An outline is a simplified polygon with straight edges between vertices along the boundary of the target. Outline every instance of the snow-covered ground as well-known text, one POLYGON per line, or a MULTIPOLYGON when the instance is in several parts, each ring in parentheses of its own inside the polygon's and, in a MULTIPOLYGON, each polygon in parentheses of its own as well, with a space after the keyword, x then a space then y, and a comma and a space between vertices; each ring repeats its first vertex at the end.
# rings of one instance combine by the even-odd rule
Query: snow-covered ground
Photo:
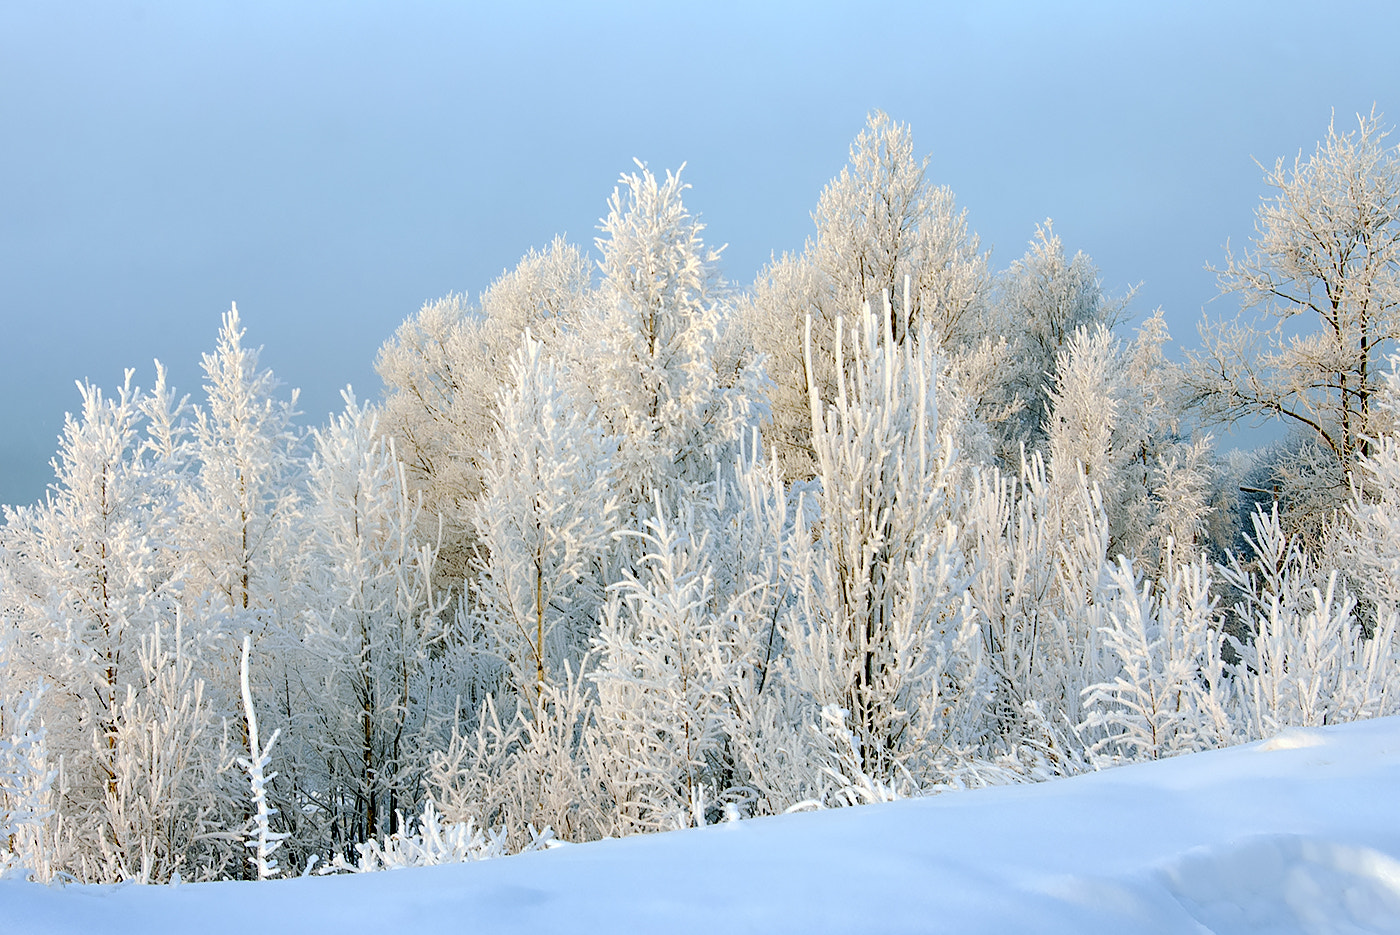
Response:
POLYGON ((850 809, 737 822, 705 829, 579 845, 488 862, 369 874, 254 883, 96 887, 0 883, 0 933, 190 933, 520 932, 817 933, 821 932, 1086 933, 1400 932, 1400 717, 1315 730, 1288 730, 1269 741, 1032 786, 1002 787, 850 809))

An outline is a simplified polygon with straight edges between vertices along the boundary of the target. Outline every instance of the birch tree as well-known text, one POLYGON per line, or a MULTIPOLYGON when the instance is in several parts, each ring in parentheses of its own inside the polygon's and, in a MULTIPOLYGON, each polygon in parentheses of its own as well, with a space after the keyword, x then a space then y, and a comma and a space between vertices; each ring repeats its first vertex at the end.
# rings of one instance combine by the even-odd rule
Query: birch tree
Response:
POLYGON ((761 414, 762 373, 748 368, 723 376, 716 368, 716 346, 725 329, 729 311, 716 265, 720 253, 705 246, 701 234, 705 226, 686 209, 682 194, 688 188, 677 171, 660 179, 638 162, 639 172, 623 175, 609 202, 598 243, 603 281, 598 297, 599 307, 567 350, 577 403, 592 407, 618 446, 614 461, 614 482, 624 513, 638 515, 650 509, 658 493, 667 510, 683 492, 694 492, 711 479, 717 461, 726 461, 761 414))
POLYGON ((818 372, 808 375, 801 346, 804 318, 812 315, 814 339, 823 349, 831 346, 836 316, 851 314, 869 300, 878 315, 889 307, 896 340, 902 340, 906 322, 947 356, 982 335, 990 279, 986 257, 949 188, 932 184, 927 177, 928 159, 916 157, 910 128, 875 110, 852 143, 848 163, 820 194, 813 218, 816 229, 800 254, 783 255, 761 272, 744 312, 755 348, 766 356, 774 384, 774 426, 769 443, 791 479, 810 477, 815 466, 806 396, 810 377, 825 404, 835 400, 840 366, 821 355, 813 360, 818 372))
POLYGON ((132 387, 131 372, 114 398, 82 384, 82 413, 68 417, 55 464, 57 477, 46 503, 7 512, 4 538, 8 579, 3 590, 16 635, 4 655, 5 669, 35 692, 44 681, 51 686, 38 700, 48 754, 63 770, 51 793, 55 816, 44 837, 47 867, 91 882, 162 881, 177 871, 191 878, 218 876, 232 856, 216 834, 235 813, 222 791, 220 745, 198 667, 209 647, 181 627, 182 564, 167 552, 177 509, 179 447, 162 374, 151 398, 132 387), (147 438, 140 430, 149 417, 147 438))
POLYGON ((1228 425, 1244 420, 1279 418, 1322 456, 1302 471, 1327 493, 1314 507, 1340 506, 1358 456, 1371 452, 1374 439, 1391 425, 1394 417, 1377 405, 1383 360, 1400 336, 1400 150, 1384 145, 1389 130, 1376 112, 1358 117, 1356 129, 1343 133, 1333 121, 1312 155, 1280 160, 1264 172, 1270 192, 1257 208, 1253 244, 1240 255, 1227 249, 1225 265, 1217 271, 1222 294, 1238 296, 1244 308, 1259 310, 1262 329, 1237 321, 1203 321, 1200 350, 1189 353, 1188 382, 1195 402, 1209 418, 1228 425))
POLYGON ((557 353, 560 336, 576 324, 588 306, 592 292, 589 264, 582 250, 557 236, 544 250, 530 250, 511 271, 504 272, 475 301, 456 293, 428 303, 402 324, 380 350, 375 364, 386 390, 381 428, 394 439, 412 489, 424 495, 422 539, 436 541, 442 522, 439 564, 440 585, 462 579, 471 562, 474 503, 482 494, 483 455, 493 431, 497 390, 511 382, 509 367, 526 328, 557 353))
MULTIPOLYGON (((309 609, 306 664, 296 673, 314 716, 305 722, 324 769, 322 807, 302 836, 319 830, 338 853, 397 830, 397 813, 418 814, 424 793, 423 777, 433 753, 445 746, 455 706, 455 686, 434 659, 450 655, 451 632, 446 612, 448 599, 434 590, 435 547, 417 540, 422 496, 411 492, 393 442, 379 433, 376 408, 358 403, 347 388, 344 410, 313 434, 314 448, 309 467, 308 512, 312 539, 308 575, 315 597, 309 609)), ((303 839, 302 848, 321 843, 303 839)))
POLYGON ((611 444, 591 415, 574 407, 563 386, 557 364, 545 355, 543 346, 528 331, 511 367, 513 381, 497 394, 497 424, 487 454, 484 497, 478 509, 477 530, 484 550, 477 575, 476 607, 494 650, 502 657, 510 676, 509 689, 535 715, 547 687, 558 684, 567 661, 577 673, 595 631, 598 608, 602 601, 603 574, 617 524, 617 502, 610 488, 611 444))

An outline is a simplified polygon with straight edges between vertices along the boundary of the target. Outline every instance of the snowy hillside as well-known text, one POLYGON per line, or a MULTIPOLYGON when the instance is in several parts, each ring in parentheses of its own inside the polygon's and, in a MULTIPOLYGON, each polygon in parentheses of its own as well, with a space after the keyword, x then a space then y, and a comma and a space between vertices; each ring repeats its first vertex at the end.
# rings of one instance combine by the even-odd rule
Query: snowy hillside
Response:
POLYGON ((691 932, 1043 932, 1086 933, 1400 932, 1400 717, 1326 728, 1289 730, 1267 741, 1030 786, 1002 787, 885 804, 737 822, 701 829, 580 845, 487 862, 370 874, 267 882, 56 887, 0 882, 0 929, 9 935, 74 933, 241 932, 691 932))

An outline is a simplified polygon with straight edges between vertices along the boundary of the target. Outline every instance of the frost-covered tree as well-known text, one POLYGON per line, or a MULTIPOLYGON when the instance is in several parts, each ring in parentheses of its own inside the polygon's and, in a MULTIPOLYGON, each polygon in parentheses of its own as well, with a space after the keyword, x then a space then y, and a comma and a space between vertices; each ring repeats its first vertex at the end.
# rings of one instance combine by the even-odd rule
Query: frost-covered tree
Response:
MULTIPOLYGON (((67 693, 76 705, 74 728, 85 723, 104 737, 93 748, 101 751, 92 768, 105 775, 110 792, 116 742, 112 727, 129 672, 123 669, 123 651, 127 651, 127 669, 141 628, 158 612, 157 567, 146 527, 149 508, 140 461, 140 403, 129 371, 116 399, 106 398, 96 386, 80 385, 84 405, 79 417, 68 416, 55 463, 57 478, 47 502, 8 517, 11 547, 21 564, 28 601, 27 628, 57 656, 30 664, 42 671, 71 673, 59 693, 67 693)), ((74 739, 76 749, 89 745, 74 739)))
POLYGON ((662 511, 645 526, 639 572, 618 582, 602 614, 598 645, 601 657, 595 678, 599 694, 598 720, 610 755, 600 779, 612 791, 623 827, 629 831, 656 830, 705 824, 706 802, 716 802, 724 792, 725 737, 729 691, 737 684, 746 646, 742 633, 717 611, 709 545, 694 504, 682 502, 675 524, 666 522, 662 511))
POLYGON ((825 402, 833 402, 839 377, 836 362, 816 358, 817 373, 807 375, 802 350, 803 321, 810 313, 816 342, 823 347, 831 346, 835 319, 869 302, 879 311, 889 306, 897 341, 903 339, 904 322, 948 355, 984 334, 985 299, 990 283, 986 257, 949 188, 931 185, 926 176, 927 160, 915 156, 910 128, 875 110, 851 146, 849 162, 821 193, 813 218, 817 230, 800 255, 783 255, 761 273, 743 313, 756 349, 767 356, 775 387, 772 444, 789 477, 808 478, 814 469, 806 395, 809 376, 825 402), (912 282, 907 292, 902 288, 906 276, 912 282))
POLYGON ((411 492, 392 440, 379 434, 376 408, 358 403, 347 388, 344 411, 315 433, 310 465, 307 514, 312 536, 308 575, 314 598, 305 637, 309 650, 305 665, 296 674, 312 715, 301 722, 324 772, 321 806, 299 836, 302 849, 312 846, 313 827, 338 854, 395 829, 397 812, 418 813, 424 793, 423 776, 433 752, 445 745, 456 703, 456 684, 443 665, 451 654, 446 596, 434 592, 435 547, 417 540, 421 496, 411 492))
POLYGON ((588 777, 589 748, 596 736, 594 694, 584 675, 592 666, 590 652, 619 517, 610 460, 615 447, 592 414, 575 406, 559 364, 527 330, 511 364, 511 379, 498 392, 494 409, 496 423, 484 456, 484 491, 474 513, 479 551, 464 619, 483 636, 477 648, 500 661, 482 704, 444 754, 435 759, 431 777, 434 800, 450 821, 500 826, 515 848, 533 841, 528 829, 549 828, 568 841, 617 833, 588 777))
POLYGON ((83 412, 67 420, 55 463, 56 479, 44 504, 7 512, 4 534, 8 578, 3 589, 16 633, 4 660, 11 677, 33 688, 49 682, 39 707, 49 758, 63 769, 53 791, 54 821, 45 842, 49 867, 89 881, 158 880, 178 871, 192 878, 218 874, 228 862, 230 849, 210 834, 233 813, 221 790, 219 740, 203 698, 204 686, 196 667, 208 647, 179 626, 183 563, 170 555, 168 546, 178 507, 180 447, 162 374, 151 397, 132 388, 130 371, 116 398, 107 398, 94 386, 82 386, 83 412))
POLYGON ((158 621, 136 648, 137 677, 127 687, 113 727, 117 750, 116 778, 103 804, 110 836, 103 840, 99 858, 89 862, 88 878, 163 882, 176 877, 192 880, 220 878, 238 866, 227 831, 238 811, 228 794, 224 775, 232 755, 206 697, 206 683, 195 671, 201 648, 183 629, 178 607, 172 620, 158 621))
MULTIPOLYGON (((49 765, 44 729, 36 718, 38 704, 45 689, 43 685, 27 688, 10 684, 8 665, 0 659, 0 879, 17 877, 47 882, 52 876, 52 855, 45 826, 52 815, 52 786, 58 771, 49 765)), ((8 632, 0 638, 0 654, 9 649, 13 633, 8 632)))
POLYGON ((1046 428, 1048 461, 1052 474, 1066 494, 1077 482, 1075 475, 1082 472, 1091 485, 1096 485, 1111 503, 1121 500, 1119 488, 1121 462, 1131 455, 1114 431, 1131 419, 1132 413, 1124 411, 1123 386, 1120 364, 1122 346, 1105 327, 1078 332, 1057 360, 1053 385, 1047 394, 1050 412, 1049 422, 1046 428))
POLYGON ((393 438, 414 490, 422 492, 429 527, 424 534, 436 538, 439 522, 453 569, 446 582, 464 575, 469 553, 471 503, 480 492, 479 451, 489 430, 488 402, 494 391, 490 353, 477 338, 482 327, 466 296, 454 294, 429 302, 402 324, 379 351, 375 365, 385 389, 382 429, 393 438))
POLYGON ((106 398, 98 388, 80 384, 83 406, 79 416, 68 415, 55 464, 56 479, 46 503, 7 512, 6 540, 11 576, 5 593, 15 610, 19 632, 6 649, 10 681, 37 686, 42 679, 52 681, 43 716, 55 760, 68 759, 71 798, 63 804, 74 813, 78 851, 98 852, 103 835, 101 807, 106 796, 117 792, 117 714, 140 629, 155 612, 152 588, 154 557, 144 537, 144 498, 139 471, 139 405, 129 370, 116 398, 106 398))
POLYGON ((1043 447, 1050 412, 1047 391, 1060 355, 1079 330, 1101 325, 1110 329, 1120 322, 1131 294, 1114 300, 1104 294, 1095 265, 1082 251, 1069 258, 1049 219, 1039 225, 1026 253, 997 278, 990 316, 993 323, 990 335, 984 337, 992 370, 974 385, 985 385, 981 408, 988 421, 999 425, 1004 459, 1014 465, 1016 447, 1022 443, 1029 451, 1043 447), (986 411, 990 406, 1001 409, 1000 419, 986 411))
POLYGON ((637 568, 612 587, 597 641, 598 739, 591 747, 590 769, 608 798, 616 803, 622 831, 707 823, 731 813, 777 813, 831 785, 810 756, 812 707, 788 679, 785 622, 795 603, 787 553, 799 531, 796 514, 801 498, 790 497, 776 465, 762 454, 755 431, 729 464, 719 464, 705 496, 682 501, 673 517, 658 509, 640 535, 643 556, 637 568))
POLYGON ((737 374, 721 374, 716 368, 716 347, 727 326, 728 312, 716 266, 718 252, 705 247, 701 235, 704 225, 689 213, 681 198, 687 186, 676 172, 659 179, 639 162, 639 172, 623 175, 609 202, 598 243, 603 281, 598 294, 599 311, 584 324, 568 350, 577 404, 596 407, 599 418, 616 441, 614 483, 624 511, 647 511, 658 493, 665 509, 672 509, 675 498, 695 491, 709 481, 717 461, 725 461, 759 415, 761 373, 746 367, 737 374))
POLYGON ((413 490, 424 493, 424 539, 436 541, 441 533, 439 576, 448 583, 466 575, 472 551, 473 508, 482 490, 483 453, 492 436, 496 392, 510 381, 509 365, 526 328, 550 347, 578 321, 589 303, 592 290, 588 263, 582 250, 557 237, 545 250, 530 250, 513 271, 505 272, 472 304, 465 296, 451 295, 429 303, 402 325, 380 351, 375 366, 386 388, 382 429, 394 438, 413 490))
POLYGON ((1162 356, 1168 336, 1159 314, 1147 320, 1130 346, 1117 339, 1101 324, 1081 329, 1071 336, 1057 358, 1053 381, 1047 392, 1048 418, 1045 433, 1050 475, 1061 496, 1070 497, 1082 479, 1098 489, 1108 514, 1111 532, 1109 556, 1124 554, 1139 561, 1145 570, 1156 571, 1163 535, 1174 534, 1178 549, 1191 553, 1204 544, 1215 485, 1208 441, 1190 442, 1182 437, 1175 402, 1175 372, 1162 356))
POLYGON ((722 640, 731 680, 724 690, 724 757, 712 770, 716 792, 711 811, 742 809, 751 814, 777 814, 806 799, 826 800, 830 781, 807 753, 812 744, 809 701, 787 678, 788 649, 784 633, 796 601, 789 557, 796 536, 810 530, 817 506, 813 496, 789 490, 777 462, 765 454, 755 433, 732 463, 717 476, 714 498, 704 506, 710 522, 704 532, 712 552, 708 571, 714 579, 712 613, 722 624, 714 631, 722 640), (810 514, 800 522, 799 510, 810 514))
POLYGON ((1286 532, 1277 511, 1255 514, 1250 544, 1256 558, 1248 563, 1236 559, 1221 568, 1222 578, 1238 595, 1232 610, 1244 635, 1238 646, 1240 662, 1236 669, 1240 702, 1239 722, 1250 739, 1266 737, 1287 726, 1316 726, 1390 714, 1400 710, 1400 620, 1392 610, 1377 619, 1369 630, 1356 615, 1356 600, 1339 581, 1338 569, 1321 567, 1305 550, 1299 537, 1286 532))
POLYGON ((485 492, 477 510, 477 536, 483 548, 475 591, 477 614, 493 649, 499 653, 510 674, 509 687, 528 709, 536 711, 547 685, 556 684, 566 660, 578 671, 596 627, 598 605, 602 602, 603 572, 617 526, 617 501, 610 488, 612 445, 589 413, 579 411, 568 397, 557 365, 528 331, 511 367, 512 381, 497 394, 497 422, 484 469, 485 492))
MULTIPOLYGON (((1400 435, 1392 430, 1373 439, 1370 453, 1361 458, 1359 483, 1354 486, 1348 512, 1352 522, 1340 526, 1331 549, 1323 554, 1334 559, 1346 569, 1345 579, 1368 604, 1377 618, 1400 611, 1400 435)), ((1392 355, 1389 368, 1383 376, 1382 394, 1379 403, 1394 413, 1400 404, 1400 356, 1392 355)))
MULTIPOLYGON (((831 357, 853 361, 837 386, 835 402, 826 404, 814 379, 809 387, 813 445, 817 457, 820 514, 810 531, 801 522, 792 539, 794 604, 785 635, 790 654, 789 680, 810 699, 810 721, 824 708, 846 712, 862 775, 883 783, 906 777, 919 786, 934 781, 940 756, 956 757, 978 740, 987 687, 977 624, 967 593, 968 575, 956 536, 956 458, 951 427, 940 423, 938 384, 942 376, 933 338, 916 332, 900 343, 889 312, 877 315, 868 304, 848 333, 838 316, 831 357)), ((807 329, 806 358, 817 353, 807 329)))
MULTIPOLYGON (((623 176, 609 201, 598 243, 603 281, 597 295, 598 307, 567 343, 569 394, 578 408, 593 410, 612 442, 607 477, 586 477, 550 447, 555 433, 521 424, 514 431, 536 434, 554 466, 547 469, 573 485, 590 484, 573 506, 556 491, 520 515, 537 521, 546 508, 586 520, 571 532, 567 522, 521 540, 565 544, 590 529, 600 536, 613 531, 598 525, 607 484, 618 501, 618 527, 637 533, 617 541, 615 569, 602 569, 597 545, 591 546, 604 577, 618 589, 602 620, 597 673, 599 742, 589 747, 590 774, 615 804, 614 820, 623 831, 672 826, 702 813, 701 751, 714 747, 718 718, 690 710, 725 680, 713 674, 675 694, 673 667, 712 667, 705 659, 727 657, 714 638, 725 627, 708 598, 693 606, 688 589, 707 572, 675 566, 679 553, 706 562, 703 534, 691 519, 697 500, 712 500, 719 466, 730 461, 762 412, 762 372, 725 353, 729 312, 716 269, 717 253, 704 247, 701 223, 685 208, 679 172, 659 179, 639 163, 639 172, 623 176), (680 540, 655 546, 649 537, 679 526, 687 528, 680 540), (667 638, 674 656, 652 643, 667 638)), ((546 607, 536 588, 533 638, 514 644, 534 652, 536 682, 545 680, 543 639, 557 610, 546 607)), ((587 602, 589 581, 568 582, 573 570, 547 585, 564 600, 587 602)), ((530 548, 548 559, 540 567, 569 564, 567 550, 554 555, 530 548)), ((524 563, 525 575, 509 574, 526 585, 546 580, 524 563)), ((533 597, 526 587, 508 602, 527 610, 533 597)), ((534 417, 547 427, 557 417, 542 413, 534 417)), ((502 453, 528 449, 513 441, 502 453)), ((568 719, 580 716, 565 705, 568 719)))
POLYGON ((508 383, 508 368, 516 347, 526 330, 548 347, 553 347, 563 331, 576 325, 587 308, 592 294, 590 263, 583 250, 557 235, 544 250, 529 250, 512 271, 502 273, 478 299, 481 319, 488 324, 494 352, 491 361, 499 378, 508 383))
MULTIPOLYGON (((28 664, 33 674, 58 680, 50 701, 67 709, 63 727, 52 717, 54 740, 58 750, 76 758, 93 758, 86 766, 114 792, 116 751, 115 720, 140 635, 160 611, 159 579, 153 545, 146 537, 150 511, 139 454, 141 408, 130 370, 116 398, 105 397, 98 387, 80 384, 83 404, 80 416, 68 416, 55 463, 56 479, 46 503, 14 512, 7 517, 8 544, 17 578, 11 596, 23 602, 23 629, 30 637, 12 648, 12 668, 28 664)), ((86 769, 75 762, 69 766, 80 774, 86 769)))
POLYGON ((1374 111, 1347 134, 1330 123, 1326 137, 1306 160, 1301 153, 1289 164, 1280 158, 1264 177, 1273 194, 1262 201, 1256 212, 1256 234, 1250 250, 1238 255, 1228 251, 1225 266, 1218 271, 1222 293, 1239 296, 1244 307, 1258 309, 1273 326, 1265 330, 1235 321, 1203 322, 1200 350, 1188 354, 1187 382, 1204 415, 1226 424, 1260 417, 1279 418, 1307 440, 1305 454, 1318 456, 1294 465, 1293 477, 1281 475, 1289 486, 1317 485, 1322 496, 1305 497, 1305 510, 1327 512, 1344 502, 1357 457, 1370 451, 1375 438, 1390 429, 1394 416, 1377 405, 1384 359, 1400 336, 1400 150, 1384 145, 1389 130, 1374 111))
POLYGON ((1041 759, 1056 773, 1074 772, 1082 762, 1082 750, 1073 730, 1080 721, 1083 690, 1103 678, 1105 658, 1100 635, 1104 624, 1109 522, 1099 491, 1080 473, 1072 475, 1073 485, 1054 483, 1041 456, 1035 453, 1015 478, 988 467, 976 478, 963 513, 962 549, 976 561, 969 594, 981 626, 986 664, 992 675, 991 712, 996 722, 997 737, 991 745, 1023 758, 1017 746, 1028 746, 1030 760, 1041 759))
POLYGON ((202 675, 212 713, 235 724, 235 742, 247 749, 246 726, 239 715, 238 648, 246 634, 253 637, 254 692, 267 719, 289 736, 277 752, 283 816, 302 815, 296 800, 311 793, 311 764, 296 723, 307 716, 311 708, 301 688, 300 670, 310 662, 302 632, 307 604, 303 515, 305 457, 302 434, 294 422, 296 390, 286 400, 277 396, 279 384, 270 370, 259 368, 259 350, 243 345, 244 332, 236 305, 223 315, 215 352, 203 354, 205 402, 194 407, 187 443, 191 469, 181 496, 179 522, 171 538, 183 561, 181 603, 188 628, 202 633, 202 675))
MULTIPOLYGON (((596 721, 596 695, 587 679, 566 664, 554 683, 546 684, 532 717, 520 712, 513 717, 501 717, 493 694, 488 694, 469 729, 455 734, 446 750, 435 755, 428 776, 433 806, 453 825, 471 825, 499 830, 513 852, 527 848, 547 832, 564 841, 586 841, 625 833, 614 802, 596 779, 605 760, 602 737, 596 721)), ((591 661, 585 658, 580 668, 591 668, 591 661)))
POLYGON ((1142 582, 1127 559, 1120 557, 1110 573, 1108 624, 1102 630, 1105 647, 1120 663, 1116 676, 1084 689, 1085 729, 1093 741, 1090 752, 1112 751, 1133 759, 1150 759, 1226 745, 1235 739, 1236 729, 1231 717, 1233 682, 1223 656, 1224 637, 1215 618, 1208 561, 1203 557, 1187 564, 1176 561, 1169 545, 1159 593, 1150 581, 1142 582))
POLYGON ((893 296, 889 308, 896 339, 902 341, 904 323, 942 348, 954 347, 980 330, 977 314, 987 283, 986 256, 978 253, 978 238, 967 229, 966 212, 957 210, 951 189, 931 185, 926 178, 928 159, 916 157, 910 128, 875 110, 852 144, 848 164, 822 192, 813 215, 817 230, 808 253, 825 286, 817 303, 829 325, 834 316, 868 302, 880 312, 884 294, 893 296), (912 278, 908 308, 899 307, 904 277, 912 278))
MULTIPOLYGON (((195 409, 190 450, 198 469, 188 501, 183 504, 182 545, 190 554, 191 569, 186 589, 214 601, 218 610, 243 619, 275 613, 277 602, 285 596, 295 549, 293 532, 300 505, 294 480, 300 467, 300 438, 294 422, 296 390, 287 401, 274 396, 279 383, 270 370, 258 369, 259 350, 243 346, 244 331, 235 305, 223 317, 215 353, 203 355, 206 401, 195 409)), ((234 629, 246 629, 253 624, 244 621, 234 629)))

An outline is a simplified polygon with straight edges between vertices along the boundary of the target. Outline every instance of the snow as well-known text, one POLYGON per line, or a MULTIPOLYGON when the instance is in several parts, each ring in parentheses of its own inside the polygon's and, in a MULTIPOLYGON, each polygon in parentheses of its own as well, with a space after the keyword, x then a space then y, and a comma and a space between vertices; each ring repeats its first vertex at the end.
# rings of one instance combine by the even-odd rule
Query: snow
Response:
POLYGON ((1400 717, 1332 727, 1286 731, 1263 742, 1034 785, 991 788, 884 804, 735 822, 694 830, 577 845, 493 861, 387 872, 264 882, 56 887, 0 881, 0 932, 16 935, 72 933, 375 932, 781 932, 1296 933, 1400 932, 1400 717))

